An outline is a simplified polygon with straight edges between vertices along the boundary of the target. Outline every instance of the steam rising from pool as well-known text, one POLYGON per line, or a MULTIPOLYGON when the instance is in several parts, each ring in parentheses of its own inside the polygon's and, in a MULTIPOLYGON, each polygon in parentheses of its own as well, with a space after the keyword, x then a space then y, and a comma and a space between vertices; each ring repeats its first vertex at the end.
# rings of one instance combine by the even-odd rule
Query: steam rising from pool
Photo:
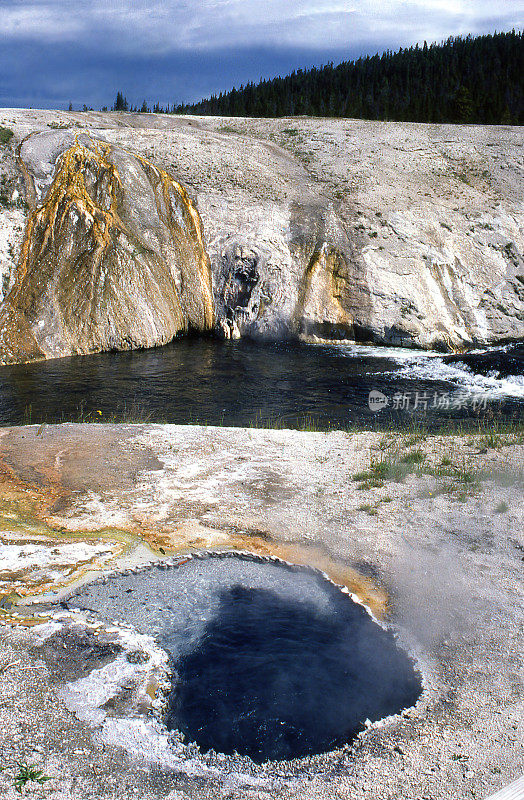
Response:
POLYGON ((327 751, 350 741, 364 726, 367 720, 376 721, 414 704, 421 693, 421 680, 409 656, 398 647, 393 635, 378 626, 366 609, 316 571, 238 554, 211 554, 204 558, 192 558, 179 564, 157 565, 137 572, 112 576, 106 581, 81 588, 68 604, 92 611, 103 618, 132 624, 142 633, 154 635, 170 655, 174 674, 166 723, 168 728, 182 732, 187 742, 196 742, 202 750, 245 755, 260 763, 270 759, 288 759, 327 751))

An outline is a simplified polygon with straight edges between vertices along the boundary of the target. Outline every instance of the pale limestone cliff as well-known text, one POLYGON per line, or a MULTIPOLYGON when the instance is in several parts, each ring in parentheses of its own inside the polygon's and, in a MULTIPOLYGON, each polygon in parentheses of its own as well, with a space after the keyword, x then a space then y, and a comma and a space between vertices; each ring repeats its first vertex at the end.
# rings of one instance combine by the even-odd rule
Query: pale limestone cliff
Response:
MULTIPOLYGON (((15 130, 31 206, 23 249, 18 231, 11 234, 11 254, 22 250, 15 285, 2 309, 3 361, 163 344, 185 329, 213 330, 226 336, 342 338, 386 344, 457 350, 524 339, 524 136, 519 128, 379 123, 351 120, 254 120, 6 110, 0 120, 15 130), (187 186, 198 208, 190 200, 180 184, 187 186), (78 175, 84 187, 78 197, 78 175)), ((13 281, 12 263, 9 267, 8 287, 13 281)))
MULTIPOLYGON (((232 120, 227 120, 228 137, 245 153, 245 177, 227 200, 227 219, 214 187, 205 186, 197 176, 200 208, 210 243, 210 256, 226 318, 236 335, 275 332, 283 328, 289 332, 398 345, 456 350, 524 339, 524 136, 519 128, 502 127, 421 125, 350 120, 232 120), (257 167, 259 174, 266 193, 256 187, 250 173, 257 167), (261 158, 262 139, 265 143, 271 168, 261 158)), ((223 120, 201 120, 202 125, 220 130, 223 120)), ((238 156, 229 157, 229 171, 238 174, 238 156)))

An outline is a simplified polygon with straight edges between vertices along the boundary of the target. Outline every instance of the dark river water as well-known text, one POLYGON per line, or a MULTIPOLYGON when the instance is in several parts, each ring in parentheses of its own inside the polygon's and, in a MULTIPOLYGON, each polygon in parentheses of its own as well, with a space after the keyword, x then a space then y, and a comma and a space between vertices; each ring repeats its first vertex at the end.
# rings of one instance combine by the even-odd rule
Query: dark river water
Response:
POLYGON ((354 425, 372 427, 421 423, 435 428, 452 418, 464 421, 524 420, 524 345, 513 345, 456 356, 398 348, 383 348, 360 345, 289 342, 220 341, 211 339, 182 338, 165 347, 150 350, 66 358, 32 364, 0 368, 0 424, 101 420, 106 421, 155 421, 184 424, 193 423, 239 426, 255 425, 328 429, 354 425))

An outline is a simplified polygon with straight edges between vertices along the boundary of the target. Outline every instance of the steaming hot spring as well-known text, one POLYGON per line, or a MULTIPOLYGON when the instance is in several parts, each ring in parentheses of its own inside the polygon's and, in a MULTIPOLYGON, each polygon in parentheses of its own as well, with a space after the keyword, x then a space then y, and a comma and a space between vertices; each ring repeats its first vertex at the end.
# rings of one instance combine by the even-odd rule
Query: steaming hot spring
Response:
POLYGON ((374 722, 414 704, 421 693, 421 680, 410 657, 398 645, 392 633, 383 629, 363 606, 317 571, 243 554, 213 553, 173 563, 153 565, 135 572, 114 575, 105 580, 80 588, 69 601, 69 606, 91 611, 103 619, 131 624, 142 633, 152 635, 169 654, 174 674, 165 723, 169 729, 181 732, 186 742, 197 742, 202 752, 240 753, 259 763, 269 760, 286 759, 325 752, 350 741, 369 721, 374 722))

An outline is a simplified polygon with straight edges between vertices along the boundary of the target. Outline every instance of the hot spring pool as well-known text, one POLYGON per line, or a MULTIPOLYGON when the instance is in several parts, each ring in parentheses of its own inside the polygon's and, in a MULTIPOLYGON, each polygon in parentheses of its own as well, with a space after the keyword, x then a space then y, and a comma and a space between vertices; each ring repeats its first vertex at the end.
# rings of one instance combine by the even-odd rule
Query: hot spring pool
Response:
POLYGON ((410 657, 399 647, 393 635, 375 622, 366 609, 316 571, 240 554, 224 553, 190 558, 179 563, 155 565, 133 573, 118 574, 79 589, 69 601, 69 606, 88 610, 105 620, 124 622, 155 638, 171 657, 173 679, 166 721, 167 728, 180 731, 188 742, 196 742, 202 750, 246 755, 256 762, 294 758, 328 751, 351 740, 364 726, 366 720, 375 721, 413 705, 421 693, 421 679, 410 657))

